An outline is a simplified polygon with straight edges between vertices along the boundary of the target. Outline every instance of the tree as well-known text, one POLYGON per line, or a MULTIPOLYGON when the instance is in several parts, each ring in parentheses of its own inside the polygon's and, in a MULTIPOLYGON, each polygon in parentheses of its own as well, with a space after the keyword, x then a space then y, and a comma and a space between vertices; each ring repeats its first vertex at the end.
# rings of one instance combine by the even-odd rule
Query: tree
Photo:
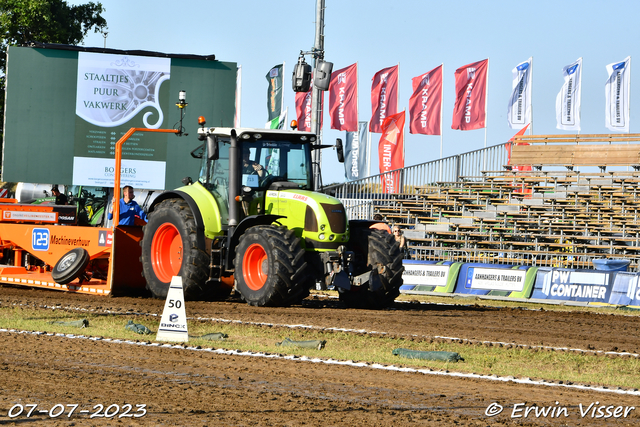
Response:
POLYGON ((4 107, 6 52, 8 46, 26 44, 34 42, 78 45, 93 27, 99 33, 108 27, 106 21, 101 15, 104 11, 102 4, 91 2, 81 5, 71 6, 64 0, 0 0, 0 126, 2 126, 4 113, 4 107))

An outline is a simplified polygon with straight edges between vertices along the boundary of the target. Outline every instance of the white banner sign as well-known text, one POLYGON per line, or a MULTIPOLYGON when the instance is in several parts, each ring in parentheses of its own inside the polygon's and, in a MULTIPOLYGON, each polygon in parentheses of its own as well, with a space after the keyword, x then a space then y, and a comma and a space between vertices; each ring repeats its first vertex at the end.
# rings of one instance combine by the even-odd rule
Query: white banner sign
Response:
MULTIPOLYGON (((165 181, 165 162, 155 161, 151 161, 131 160, 123 159, 121 163, 121 186, 129 185, 137 189, 164 189, 165 181)), ((102 187, 114 187, 115 172, 115 160, 111 159, 80 157, 74 157, 73 170, 73 185, 84 185, 102 187)))
POLYGON ((580 131, 581 86, 582 58, 579 58, 577 61, 563 68, 564 83, 561 90, 558 94, 556 100, 556 109, 557 129, 580 131))
POLYGON ((627 57, 624 61, 610 64, 606 66, 608 77, 605 87, 606 105, 606 126, 609 130, 629 133, 629 127, 630 105, 629 101, 630 81, 630 57, 627 57))
POLYGON ((402 275, 404 285, 422 285, 439 286, 444 287, 447 283, 447 277, 449 272, 450 266, 415 264, 404 263, 405 270, 402 275))
POLYGON ((474 267, 470 285, 470 289, 478 289, 503 291, 522 292, 524 285, 527 270, 495 269, 474 267))
POLYGON ((157 114, 150 111, 144 114, 143 124, 148 128, 159 128, 163 121, 163 112, 160 106, 158 94, 162 83, 170 78, 171 58, 148 57, 78 52, 78 73, 76 103, 76 114, 88 122, 101 127, 113 127, 126 123, 142 109, 155 109, 157 114), (155 123, 149 124, 148 120, 150 116, 158 117, 155 123))
POLYGON ((529 58, 528 60, 519 64, 512 70, 513 78, 512 87, 513 91, 509 101, 508 114, 508 122, 511 129, 521 129, 531 122, 531 87, 532 65, 532 58, 529 58))

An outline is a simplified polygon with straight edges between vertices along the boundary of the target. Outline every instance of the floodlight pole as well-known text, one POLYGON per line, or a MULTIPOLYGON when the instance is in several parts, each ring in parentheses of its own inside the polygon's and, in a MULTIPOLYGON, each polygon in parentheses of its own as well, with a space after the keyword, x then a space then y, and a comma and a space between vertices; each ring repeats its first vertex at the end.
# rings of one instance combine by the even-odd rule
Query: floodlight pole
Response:
MULTIPOLYGON (((316 0, 316 24, 315 39, 313 51, 314 65, 314 79, 317 74, 317 67, 320 61, 324 60, 324 18, 325 0, 316 0)), ((322 144, 322 123, 320 119, 322 113, 321 90, 316 87, 312 81, 312 100, 311 123, 311 129, 317 136, 316 144, 322 144)), ((321 157, 321 149, 312 150, 313 173, 314 179, 314 189, 319 190, 321 157)))

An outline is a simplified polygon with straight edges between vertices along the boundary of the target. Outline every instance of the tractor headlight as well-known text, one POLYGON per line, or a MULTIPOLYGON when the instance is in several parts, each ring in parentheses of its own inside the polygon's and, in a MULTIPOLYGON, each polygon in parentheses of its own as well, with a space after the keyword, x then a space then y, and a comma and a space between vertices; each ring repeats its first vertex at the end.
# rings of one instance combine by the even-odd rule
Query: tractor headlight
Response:
POLYGON ((335 237, 332 233, 329 237, 329 240, 332 241, 333 241, 335 237))
POLYGON ((319 234, 318 238, 321 240, 325 240, 325 235, 326 234, 322 233, 320 234, 319 234))

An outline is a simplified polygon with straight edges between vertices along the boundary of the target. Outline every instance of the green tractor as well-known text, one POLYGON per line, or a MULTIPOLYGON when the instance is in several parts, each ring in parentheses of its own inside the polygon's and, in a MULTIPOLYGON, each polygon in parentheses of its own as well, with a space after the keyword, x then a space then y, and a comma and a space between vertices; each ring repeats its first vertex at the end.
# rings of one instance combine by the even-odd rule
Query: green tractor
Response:
POLYGON ((199 140, 204 142, 190 154, 202 160, 198 179, 185 178, 183 187, 160 194, 150 207, 149 220, 144 230, 141 259, 148 289, 155 298, 166 298, 172 276, 181 276, 186 300, 213 300, 227 297, 233 289, 251 306, 286 306, 299 303, 309 295, 310 289, 335 286, 341 299, 348 307, 381 308, 389 306, 399 294, 403 272, 402 255, 398 245, 389 233, 369 228, 373 221, 348 221, 344 207, 338 199, 314 191, 311 151, 318 148, 315 134, 298 131, 204 127, 204 119, 200 118, 199 140))

